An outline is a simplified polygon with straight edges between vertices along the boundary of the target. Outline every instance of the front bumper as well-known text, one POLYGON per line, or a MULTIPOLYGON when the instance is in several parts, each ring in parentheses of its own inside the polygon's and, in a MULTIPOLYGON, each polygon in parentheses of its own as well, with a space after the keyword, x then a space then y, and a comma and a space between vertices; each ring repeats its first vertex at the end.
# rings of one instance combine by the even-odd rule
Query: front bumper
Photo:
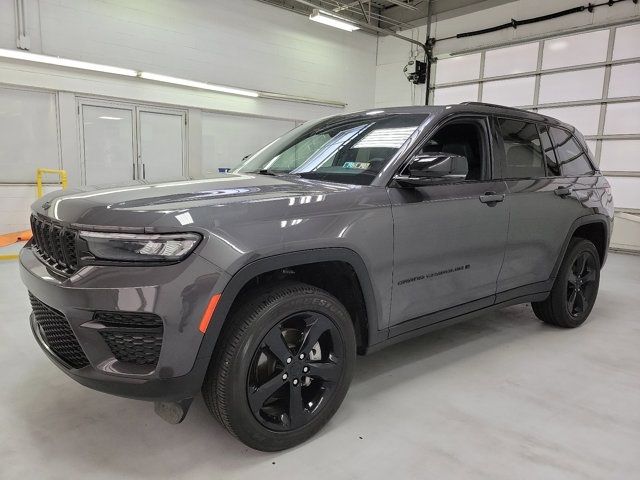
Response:
POLYGON ((196 254, 175 265, 147 267, 139 266, 94 266, 84 267, 68 278, 59 276, 47 269, 27 245, 20 253, 20 269, 22 281, 32 295, 44 304, 63 314, 90 365, 74 369, 51 348, 32 314, 30 321, 35 338, 50 359, 70 377, 84 385, 97 390, 126 397, 156 401, 174 401, 192 397, 198 393, 209 363, 207 357, 197 358, 203 336, 198 327, 211 295, 219 293, 226 276, 219 268, 196 254), (118 360, 101 335, 93 320, 95 311, 122 312, 143 312, 157 314, 162 320, 162 344, 156 365, 144 365, 118 360))

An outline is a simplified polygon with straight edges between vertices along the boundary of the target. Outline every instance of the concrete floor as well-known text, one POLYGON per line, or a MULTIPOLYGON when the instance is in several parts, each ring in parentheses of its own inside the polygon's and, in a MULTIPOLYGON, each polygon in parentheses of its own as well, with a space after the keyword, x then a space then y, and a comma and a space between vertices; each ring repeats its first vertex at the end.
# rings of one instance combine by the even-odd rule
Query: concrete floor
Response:
POLYGON ((0 441, 0 479, 61 478, 89 478, 290 479, 307 478, 355 479, 462 478, 513 479, 640 478, 640 257, 612 253, 602 275, 600 295, 589 321, 578 330, 561 330, 538 323, 528 306, 516 306, 400 344, 358 360, 357 374, 344 404, 326 428, 308 443, 286 452, 271 454, 252 451, 227 434, 209 415, 201 399, 197 399, 183 425, 168 425, 154 414, 151 404, 96 393, 71 381, 47 360, 30 336, 26 293, 18 279, 15 262, 0 262, 0 441))

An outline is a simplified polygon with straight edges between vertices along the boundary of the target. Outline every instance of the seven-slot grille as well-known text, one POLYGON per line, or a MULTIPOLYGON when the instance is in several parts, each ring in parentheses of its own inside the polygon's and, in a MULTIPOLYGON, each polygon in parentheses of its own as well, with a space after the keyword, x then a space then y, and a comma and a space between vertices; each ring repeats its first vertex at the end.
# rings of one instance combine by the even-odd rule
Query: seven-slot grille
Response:
POLYGON ((49 221, 32 216, 31 219, 31 227, 33 235, 33 247, 42 259, 42 260, 55 269, 69 274, 75 272, 78 268, 78 259, 76 249, 76 231, 71 229, 66 228, 49 221))
POLYGON ((35 320, 42 334, 42 339, 57 356, 70 366, 74 368, 80 368, 88 366, 89 362, 74 334, 65 316, 60 312, 48 306, 29 293, 29 295, 35 320))

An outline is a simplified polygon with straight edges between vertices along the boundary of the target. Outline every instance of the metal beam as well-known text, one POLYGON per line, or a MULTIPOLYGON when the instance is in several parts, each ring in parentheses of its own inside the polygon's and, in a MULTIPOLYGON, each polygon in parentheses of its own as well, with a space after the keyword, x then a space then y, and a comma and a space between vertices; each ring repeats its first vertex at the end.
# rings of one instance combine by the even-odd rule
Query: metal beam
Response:
MULTIPOLYGON (((364 30, 367 30, 391 36, 416 45, 420 46, 426 53, 427 49, 427 46, 421 42, 405 36, 398 34, 391 30, 383 28, 378 27, 374 25, 355 19, 349 17, 344 19, 358 26, 364 30)), ((308 6, 314 8, 320 8, 318 4, 313 3, 307 0, 292 0, 297 3, 308 6)))
MULTIPOLYGON (((431 5, 432 15, 437 16, 437 20, 442 20, 479 11, 515 1, 516 0, 433 0, 431 5)), ((409 24, 413 27, 424 26, 427 22, 428 12, 419 4, 415 11, 410 11, 406 9, 393 7, 388 7, 384 9, 384 15, 395 21, 402 23, 409 24)))
MULTIPOLYGON (((362 0, 353 2, 339 6, 333 9, 334 12, 339 12, 346 9, 356 6, 360 3, 367 3, 371 4, 371 0, 362 0)), ((418 11, 419 9, 413 5, 404 2, 400 0, 385 0, 387 1, 395 6, 402 7, 414 11, 418 11)))

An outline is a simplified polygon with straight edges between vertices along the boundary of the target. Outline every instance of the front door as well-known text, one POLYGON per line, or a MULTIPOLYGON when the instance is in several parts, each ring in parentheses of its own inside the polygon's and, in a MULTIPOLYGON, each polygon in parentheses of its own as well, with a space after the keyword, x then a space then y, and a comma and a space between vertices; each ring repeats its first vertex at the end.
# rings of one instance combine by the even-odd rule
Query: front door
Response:
POLYGON ((461 313, 490 305, 494 302, 496 283, 503 260, 508 228, 508 210, 504 200, 507 185, 501 180, 491 180, 491 151, 486 118, 475 117, 453 120, 440 128, 414 153, 439 152, 464 156, 468 162, 468 173, 464 179, 436 181, 432 184, 413 188, 389 187, 394 223, 394 266, 391 319, 390 324, 405 331, 452 316, 450 311, 424 318, 419 317, 457 307, 461 313))

